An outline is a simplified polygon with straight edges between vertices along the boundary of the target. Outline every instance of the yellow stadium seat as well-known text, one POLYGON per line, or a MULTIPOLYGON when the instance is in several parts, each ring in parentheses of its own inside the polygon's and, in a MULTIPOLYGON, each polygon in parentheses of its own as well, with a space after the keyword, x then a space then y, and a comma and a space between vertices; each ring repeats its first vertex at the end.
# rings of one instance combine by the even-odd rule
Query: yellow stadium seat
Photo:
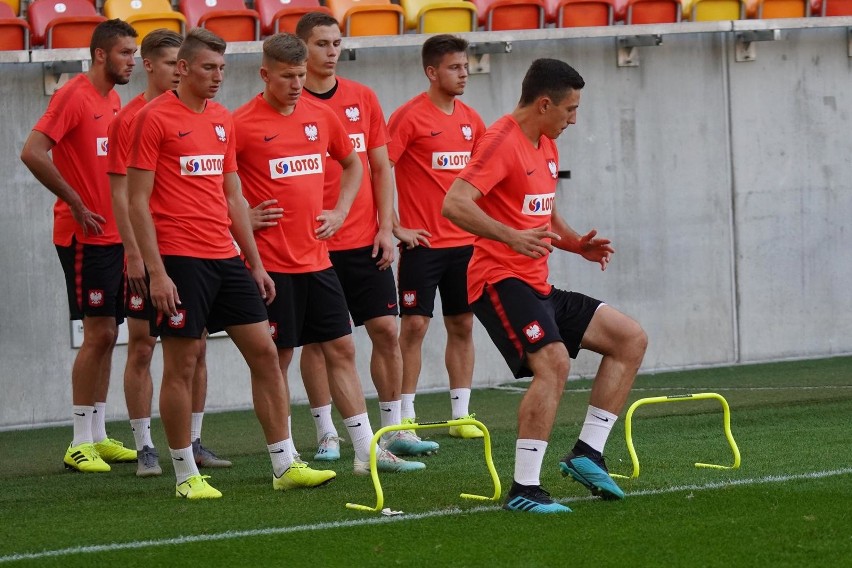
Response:
POLYGON ((742 19, 745 17, 745 5, 742 0, 692 0, 689 6, 684 5, 691 21, 728 21, 742 19))
POLYGON ((451 33, 475 31, 477 26, 476 6, 466 0, 400 0, 400 4, 405 13, 405 21, 407 29, 413 29, 421 33, 451 33))
POLYGON ((330 9, 332 14, 339 23, 345 35, 350 36, 374 36, 403 34, 405 30, 404 11, 399 5, 391 4, 389 0, 326 0, 326 7, 330 9))
POLYGON ((109 19, 117 18, 121 19, 132 25, 138 34, 137 44, 140 44, 146 35, 153 30, 162 28, 177 32, 183 35, 185 31, 186 18, 181 13, 173 10, 169 0, 105 0, 103 8, 104 15, 109 19))

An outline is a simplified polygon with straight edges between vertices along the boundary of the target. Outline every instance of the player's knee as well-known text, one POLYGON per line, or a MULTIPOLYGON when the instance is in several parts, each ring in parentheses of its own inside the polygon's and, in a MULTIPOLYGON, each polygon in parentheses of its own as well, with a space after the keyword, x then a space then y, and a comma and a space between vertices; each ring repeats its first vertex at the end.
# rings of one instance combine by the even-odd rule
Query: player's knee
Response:
POLYGON ((84 326, 84 336, 83 343, 87 348, 105 352, 111 350, 115 344, 117 339, 117 330, 115 326, 102 323, 103 324, 87 325, 84 326))
POLYGON ((400 337, 400 341, 404 341, 405 339, 416 340, 422 340, 425 336, 429 326, 430 318, 423 316, 410 316, 406 315, 402 317, 402 323, 400 337))
POLYGON ((636 322, 631 320, 631 326, 626 330, 627 338, 626 345, 628 349, 626 351, 637 366, 641 363, 648 345, 648 338, 647 334, 641 326, 636 322))
POLYGON ((472 339, 473 323, 473 319, 472 314, 461 314, 463 315, 451 316, 445 318, 447 333, 454 341, 468 341, 472 339))
POLYGON ((144 366, 148 366, 153 358, 154 346, 155 345, 154 341, 133 341, 128 344, 128 352, 127 357, 128 361, 128 365, 144 366))
POLYGON ((351 335, 346 336, 323 344, 323 352, 326 359, 327 365, 331 366, 346 361, 354 361, 355 357, 355 346, 351 335))

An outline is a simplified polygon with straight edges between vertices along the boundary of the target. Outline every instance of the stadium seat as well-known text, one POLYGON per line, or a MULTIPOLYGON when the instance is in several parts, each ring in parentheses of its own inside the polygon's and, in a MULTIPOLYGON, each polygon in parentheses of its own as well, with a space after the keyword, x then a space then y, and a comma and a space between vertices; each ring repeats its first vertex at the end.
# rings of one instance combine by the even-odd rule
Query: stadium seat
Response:
POLYGON ((820 8, 820 12, 823 17, 836 16, 848 16, 852 15, 852 0, 822 0, 822 4, 820 8))
POLYGON ((742 19, 745 17, 745 5, 742 0, 691 0, 690 6, 684 5, 684 9, 688 9, 687 15, 691 21, 728 21, 742 19))
POLYGON ((374 36, 403 34, 405 30, 404 11, 399 5, 391 4, 390 0, 326 0, 326 5, 340 24, 345 36, 374 36))
POLYGON ((103 8, 104 15, 109 19, 117 18, 121 19, 132 25, 138 34, 137 44, 141 44, 144 37, 153 30, 164 28, 181 34, 185 34, 185 17, 179 12, 173 10, 169 0, 105 0, 103 8))
POLYGON ((756 18, 761 19, 790 18, 802 18, 810 16, 810 0, 758 0, 756 14, 756 18))
POLYGON ((27 22, 15 15, 12 7, 5 3, 0 2, 0 51, 17 50, 29 50, 30 30, 27 22))
POLYGON ((614 20, 614 7, 611 0, 560 0, 557 6, 557 13, 555 22, 556 26, 561 28, 570 27, 603 26, 612 25, 614 20))
POLYGON ((36 0, 28 6, 28 17, 31 30, 31 45, 44 45, 46 49, 57 48, 89 47, 94 28, 101 22, 107 20, 103 16, 98 15, 93 4, 87 0, 36 0))
POLYGON ((219 36, 227 42, 240 41, 255 41, 260 39, 260 16, 256 10, 247 9, 243 0, 180 0, 180 10, 186 18, 188 28, 202 27, 208 29, 219 36))
POLYGON ((543 0, 471 0, 476 6, 480 24, 488 31, 531 29, 544 28, 546 7, 543 0))
POLYGON ((302 16, 311 12, 323 12, 331 14, 329 9, 320 5, 318 0, 255 0, 255 8, 260 15, 261 27, 261 33, 265 36, 280 32, 294 33, 296 25, 302 16))
POLYGON ((679 0, 628 0, 627 5, 626 24, 676 23, 681 21, 682 7, 679 0))
POLYGON ((399 0, 405 14, 406 28, 416 30, 420 33, 451 33, 476 31, 477 25, 476 7, 470 2, 466 0, 399 0))
MULTIPOLYGON (((0 0, 0 4, 5 4, 9 6, 11 10, 13 16, 20 16, 21 14, 22 3, 21 0, 0 0)), ((4 10, 2 10, 2 6, 0 6, 0 13, 5 14, 8 13, 4 10)), ((6 17, 5 15, 1 17, 6 17)))

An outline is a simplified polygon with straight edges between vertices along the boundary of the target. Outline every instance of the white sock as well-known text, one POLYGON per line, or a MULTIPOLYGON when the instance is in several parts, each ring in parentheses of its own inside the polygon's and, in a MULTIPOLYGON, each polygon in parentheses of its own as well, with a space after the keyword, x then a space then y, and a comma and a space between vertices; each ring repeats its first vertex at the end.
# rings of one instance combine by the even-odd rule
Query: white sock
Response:
POLYGON ((315 422, 317 442, 319 443, 324 435, 330 433, 336 437, 338 434, 331 416, 331 405, 329 404, 324 406, 310 409, 315 422))
POLYGON ((288 427, 288 436, 291 441, 293 437, 292 426, 292 416, 288 415, 287 419, 288 427))
POLYGON ((289 452, 295 462, 299 455, 292 440, 292 437, 291 437, 284 441, 288 443, 289 452))
POLYGON ((154 444, 151 438, 150 431, 150 425, 151 417, 143 418, 130 420, 131 427, 133 432, 135 442, 136 450, 141 451, 145 445, 154 449, 154 444))
POLYGON ((195 462, 192 450, 192 445, 182 449, 169 449, 175 471, 176 479, 178 484, 182 483, 192 476, 200 474, 195 462))
POLYGON ((190 438, 193 442, 196 440, 201 438, 202 425, 204 416, 204 412, 197 413, 193 412, 191 422, 191 434, 190 438))
POLYGON ((595 450, 602 453, 612 428, 618 417, 610 412, 589 405, 584 423, 579 438, 595 450))
POLYGON ((401 396, 401 415, 403 419, 408 418, 414 420, 416 417, 414 406, 415 393, 409 394, 404 394, 404 392, 401 396))
POLYGON ((107 434, 105 428, 105 410, 106 402, 95 402, 92 414, 92 437, 94 442, 101 442, 107 438, 107 434))
POLYGON ((381 421, 381 427, 397 425, 401 423, 401 400, 393 400, 395 401, 379 402, 381 421))
POLYGON ((73 405, 72 409, 73 423, 73 437, 72 446, 76 446, 83 443, 93 443, 92 430, 92 415, 94 408, 93 406, 79 405, 73 405))
POLYGON ((288 439, 267 445, 275 477, 281 477, 293 462, 292 439, 288 439))
POLYGON ((346 426, 354 447, 356 459, 362 462, 368 462, 370 458, 370 442, 373 436, 373 432, 366 412, 343 420, 346 426))
POLYGON ((471 389, 467 388, 450 389, 451 406, 453 419, 465 417, 469 415, 469 404, 471 393, 471 389))
POLYGON ((540 485, 540 473, 544 455, 549 442, 539 440, 527 439, 518 439, 516 442, 514 481, 522 485, 535 486, 540 485))

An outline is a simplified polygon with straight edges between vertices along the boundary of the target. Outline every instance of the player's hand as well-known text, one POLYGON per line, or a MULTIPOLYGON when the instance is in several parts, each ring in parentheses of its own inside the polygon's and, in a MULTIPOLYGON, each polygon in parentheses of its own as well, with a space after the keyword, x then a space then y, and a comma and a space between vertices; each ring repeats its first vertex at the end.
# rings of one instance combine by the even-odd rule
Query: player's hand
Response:
POLYGON ((554 247, 545 239, 559 240, 560 236, 556 233, 549 230, 547 225, 532 229, 516 231, 514 237, 506 244, 516 252, 535 259, 543 257, 552 252, 554 247))
POLYGON ((255 281, 261 296, 265 303, 267 305, 271 304, 276 295, 275 285, 273 280, 265 270, 261 268, 262 269, 252 269, 251 272, 252 276, 255 281))
POLYGON ((393 233, 389 230, 384 230, 380 229, 375 237, 371 257, 378 258, 376 264, 379 270, 386 270, 392 265, 394 258, 393 233))
POLYGON ((587 234, 580 237, 579 246, 579 254, 589 261, 599 263, 602 271, 605 270, 611 258, 615 251, 611 246, 611 240, 603 238, 595 238, 598 232, 594 229, 587 234))
POLYGON ((163 274, 159 276, 151 276, 149 285, 152 305, 159 311, 168 316, 177 315, 177 308, 181 303, 175 284, 167 274, 163 274))
POLYGON ((270 199, 260 203, 254 207, 249 209, 249 215, 253 232, 265 228, 277 226, 278 222, 283 216, 283 207, 271 207, 279 202, 275 199, 270 199))
POLYGON ((91 211, 81 203, 78 207, 71 207, 71 212, 74 219, 82 228, 84 236, 103 234, 103 225, 107 222, 104 217, 91 211))
POLYGON ((140 295, 146 297, 148 292, 145 274, 145 269, 143 260, 138 256, 134 255, 132 256, 127 256, 127 264, 126 269, 128 285, 132 292, 140 295))
POLYGON ((341 227, 346 217, 346 215, 341 211, 335 209, 333 210, 323 210, 320 215, 315 219, 321 224, 314 232, 319 240, 324 240, 329 238, 335 234, 341 227))
POLYGON ((428 238, 432 236, 430 232, 424 229, 410 229, 400 226, 393 229, 394 236, 409 249, 419 246, 423 246, 427 248, 432 247, 428 238))

